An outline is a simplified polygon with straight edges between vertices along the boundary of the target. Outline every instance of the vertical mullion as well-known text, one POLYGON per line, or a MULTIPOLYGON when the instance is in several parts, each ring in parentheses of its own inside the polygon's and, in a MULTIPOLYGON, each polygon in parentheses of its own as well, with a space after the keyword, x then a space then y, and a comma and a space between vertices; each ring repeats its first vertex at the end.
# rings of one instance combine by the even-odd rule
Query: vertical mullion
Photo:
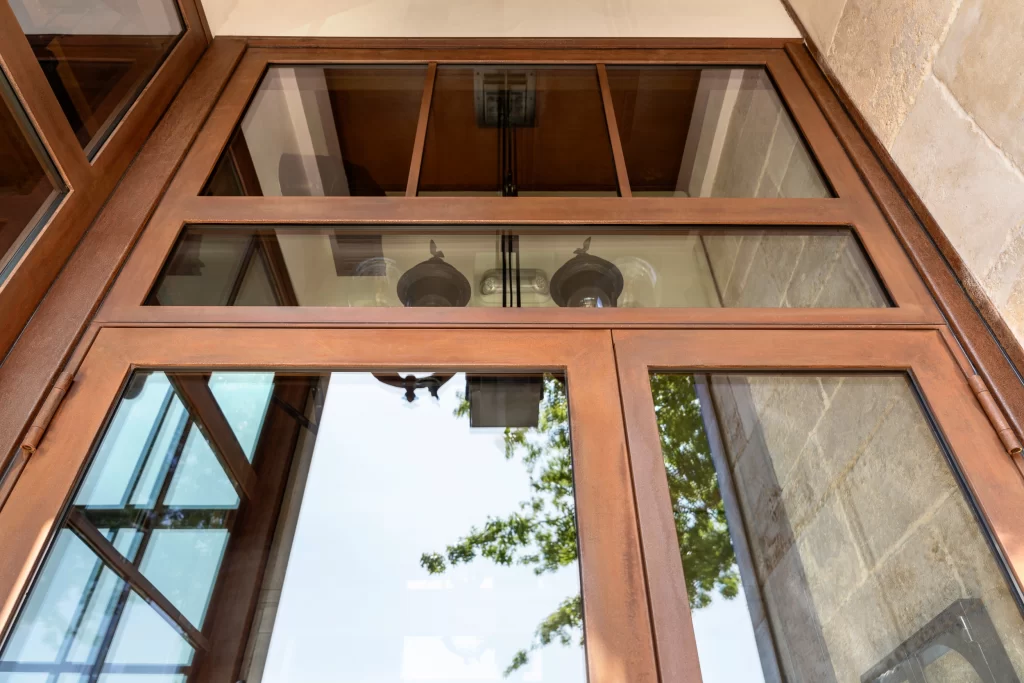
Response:
POLYGON ((431 62, 428 66, 426 74, 410 166, 406 192, 406 197, 413 197, 417 195, 420 172, 421 168, 428 122, 437 68, 437 62, 431 62))
POLYGON ((596 65, 610 142, 614 160, 620 196, 625 197, 632 197, 621 140, 618 129, 606 67, 603 63, 596 65))

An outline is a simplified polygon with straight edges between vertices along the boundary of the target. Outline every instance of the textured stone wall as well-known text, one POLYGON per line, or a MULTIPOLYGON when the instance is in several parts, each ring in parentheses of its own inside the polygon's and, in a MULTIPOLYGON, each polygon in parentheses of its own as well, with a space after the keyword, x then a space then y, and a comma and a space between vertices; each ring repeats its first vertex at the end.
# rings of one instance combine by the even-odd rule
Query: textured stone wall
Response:
POLYGON ((945 232, 988 298, 992 301, 1020 342, 1024 343, 1024 3, 1016 0, 788 0, 829 65, 945 232))
MULTIPOLYGON (((754 568, 785 679, 792 682, 854 682, 956 600, 963 598, 980 598, 991 617, 1018 676, 1024 677, 1024 621, 1003 576, 918 403, 914 390, 902 376, 723 376, 712 377, 710 390, 749 543, 754 568)), ((957 654, 948 654, 925 671, 929 682, 977 681, 957 654)))
POLYGON ((765 238, 760 234, 731 235, 705 240, 709 263, 721 293, 722 305, 728 307, 880 307, 886 305, 886 297, 854 236, 848 232, 831 232, 811 237, 804 235, 788 235, 765 238))

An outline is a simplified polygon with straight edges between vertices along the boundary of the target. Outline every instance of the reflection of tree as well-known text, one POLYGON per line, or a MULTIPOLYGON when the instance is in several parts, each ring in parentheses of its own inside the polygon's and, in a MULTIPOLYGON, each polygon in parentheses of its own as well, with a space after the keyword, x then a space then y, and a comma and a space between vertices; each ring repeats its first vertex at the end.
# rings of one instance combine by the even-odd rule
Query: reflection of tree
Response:
MULTIPOLYGON (((467 535, 447 547, 444 553, 423 553, 420 564, 432 574, 442 574, 448 567, 469 562, 480 556, 504 566, 529 565, 539 575, 577 564, 578 558, 567 401, 564 383, 546 375, 538 428, 504 430, 505 459, 520 456, 529 474, 532 495, 507 517, 489 517, 482 528, 472 527, 467 535)), ((739 581, 713 465, 692 377, 681 375, 653 375, 651 382, 684 570, 690 605, 694 610, 709 605, 715 593, 731 599, 738 594, 739 581)), ((531 646, 516 653, 505 672, 506 677, 527 663, 531 652, 555 641, 567 646, 576 641, 582 643, 582 602, 579 594, 565 600, 539 624, 531 646)), ((468 415, 468 402, 464 398, 455 412, 460 417, 468 415)))

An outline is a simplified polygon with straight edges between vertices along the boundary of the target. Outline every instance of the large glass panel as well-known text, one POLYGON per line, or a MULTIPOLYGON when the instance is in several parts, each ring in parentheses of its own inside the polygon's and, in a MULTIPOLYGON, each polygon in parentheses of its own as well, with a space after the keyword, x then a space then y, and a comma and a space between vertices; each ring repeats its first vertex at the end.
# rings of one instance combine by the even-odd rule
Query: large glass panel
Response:
POLYGON ((318 196, 380 196, 405 194, 426 73, 426 65, 278 66, 270 67, 207 185, 204 195, 318 196))
POLYGON ((565 381, 559 376, 535 374, 501 375, 405 373, 333 373, 311 461, 297 466, 280 520, 241 678, 251 683, 280 683, 296 681, 548 681, 567 683, 585 680, 575 507, 565 381))
POLYGON ((1024 673, 1024 624, 1018 602, 909 381, 903 375, 654 375, 651 382, 703 675, 708 683, 743 681, 938 683, 1019 681, 1024 673))
POLYGON ((608 78, 632 193, 639 196, 715 197, 829 197, 833 195, 768 76, 764 68, 704 68, 673 66, 608 66, 608 78))
POLYGON ((890 303, 852 230, 845 229, 647 228, 643 230, 573 227, 572 234, 552 234, 552 228, 510 228, 515 234, 485 228, 424 234, 398 228, 384 233, 373 227, 308 227, 204 226, 185 229, 147 301, 149 305, 225 306, 229 305, 553 307, 561 306, 630 307, 778 307, 852 308, 885 307, 890 303))
POLYGON ((113 4, 99 0, 75 0, 53 3, 42 0, 9 0, 11 7, 28 39, 58 101, 79 141, 90 157, 97 151, 167 56, 183 31, 183 25, 174 0, 130 0, 113 4))
POLYGON ((45 150, 9 84, 4 72, 0 70, 0 165, 0 285, 6 279, 66 191, 62 180, 50 161, 45 150))
MULTIPOLYGON (((232 371, 197 375, 136 372, 130 379, 74 497, 69 518, 51 548, 43 569, 0 655, 0 683, 38 674, 46 681, 110 680, 170 682, 185 681, 192 673, 193 647, 175 612, 199 632, 204 628, 232 534, 250 527, 236 528, 245 504, 205 434, 223 419, 238 441, 239 449, 253 465, 257 479, 265 472, 284 471, 300 440, 318 418, 310 390, 319 377, 277 376, 273 373, 232 371), (187 406, 210 404, 193 400, 197 391, 208 391, 216 407, 194 415, 187 406), (276 414, 273 433, 263 438, 265 425, 270 414, 276 414), (114 558, 133 568, 133 579, 114 558)), ((260 502, 272 508, 276 501, 267 498, 260 502)), ((242 562, 260 561, 258 557, 241 557, 242 562)))
POLYGON ((419 195, 504 196, 617 196, 618 187, 597 72, 594 66, 481 65, 477 66, 439 66, 437 71, 419 181, 419 195))

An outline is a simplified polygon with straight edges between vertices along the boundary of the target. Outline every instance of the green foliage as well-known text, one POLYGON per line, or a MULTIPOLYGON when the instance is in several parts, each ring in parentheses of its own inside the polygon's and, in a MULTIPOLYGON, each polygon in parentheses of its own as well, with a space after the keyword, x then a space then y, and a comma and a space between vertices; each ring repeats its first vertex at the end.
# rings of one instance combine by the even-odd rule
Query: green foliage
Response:
MULTIPOLYGON (((504 434, 505 458, 511 460, 519 456, 528 472, 532 494, 514 513, 504 517, 489 517, 481 528, 471 527, 469 533, 441 553, 424 553, 419 563, 431 574, 441 574, 450 566, 467 563, 481 556, 503 566, 528 565, 539 575, 577 564, 578 556, 567 398, 563 381, 546 375, 537 429, 506 429, 504 434)), ((721 498, 692 378, 684 375, 653 375, 651 381, 673 507, 690 604, 694 610, 709 605, 715 592, 729 599, 738 595, 739 582, 721 498)), ((577 639, 582 644, 582 600, 580 594, 566 599, 540 623, 530 646, 517 652, 504 673, 508 676, 529 662, 529 653, 555 642, 570 646, 577 639)), ((469 404, 464 397, 454 414, 468 416, 469 404)))

